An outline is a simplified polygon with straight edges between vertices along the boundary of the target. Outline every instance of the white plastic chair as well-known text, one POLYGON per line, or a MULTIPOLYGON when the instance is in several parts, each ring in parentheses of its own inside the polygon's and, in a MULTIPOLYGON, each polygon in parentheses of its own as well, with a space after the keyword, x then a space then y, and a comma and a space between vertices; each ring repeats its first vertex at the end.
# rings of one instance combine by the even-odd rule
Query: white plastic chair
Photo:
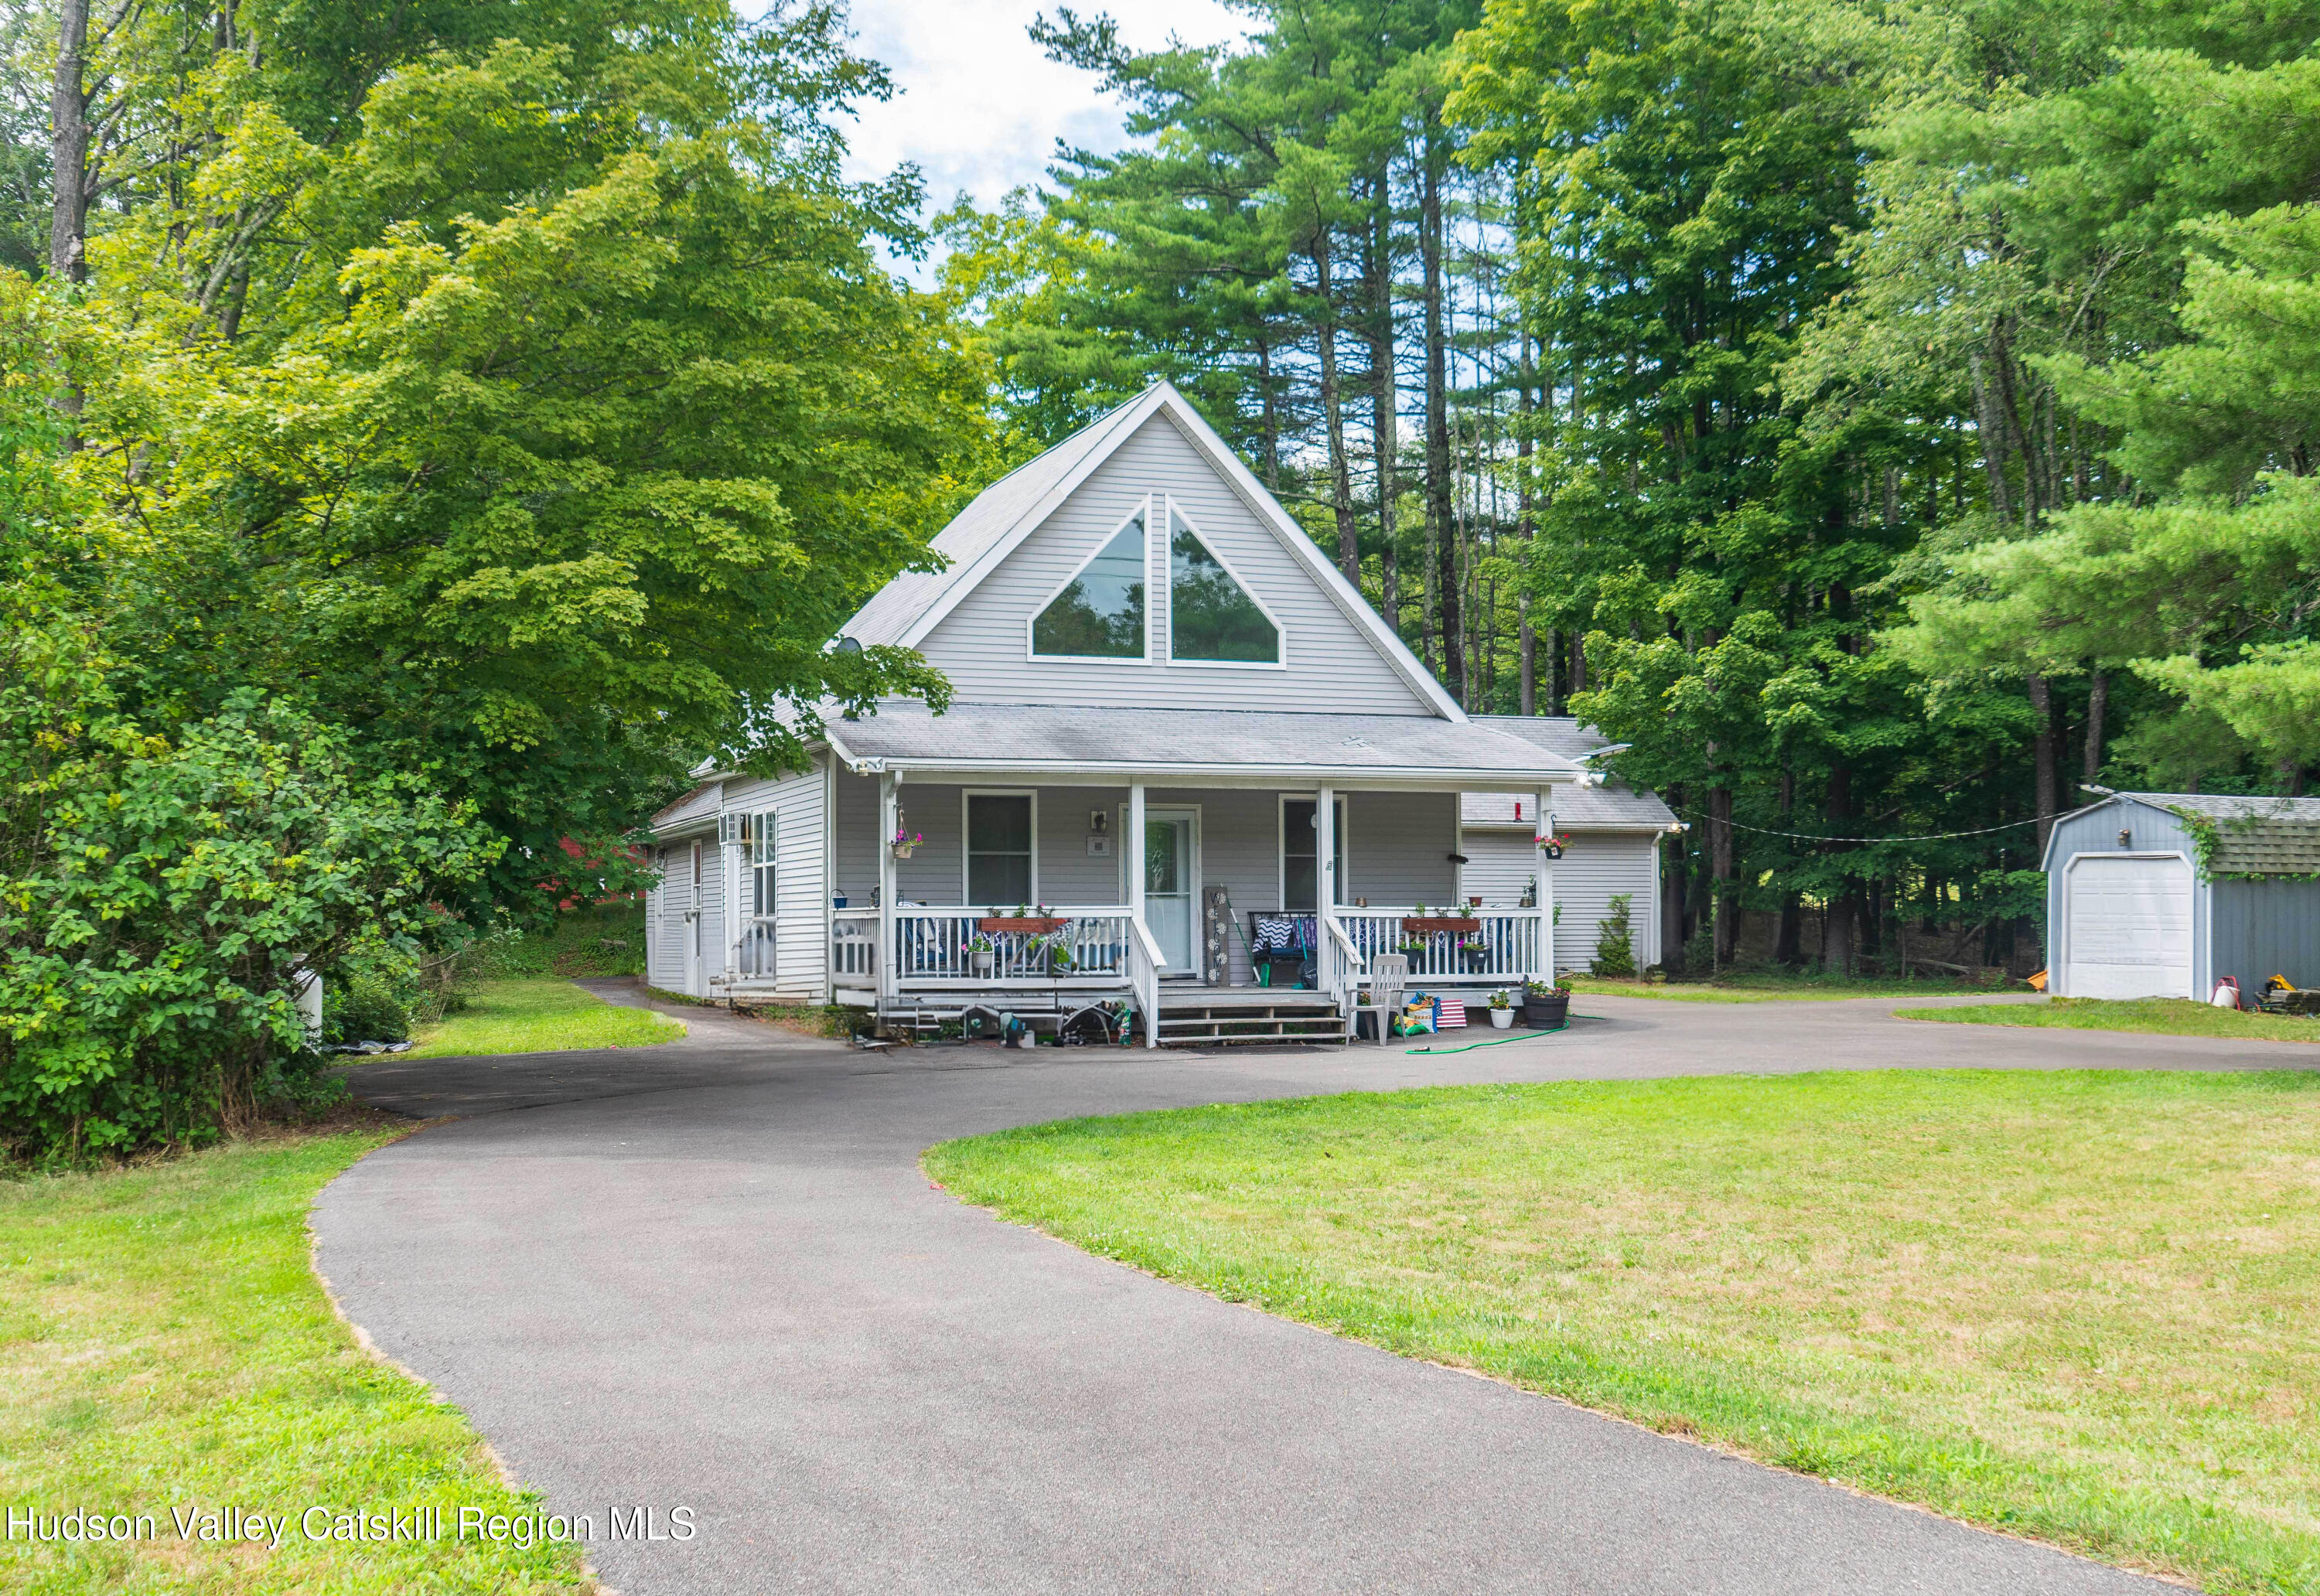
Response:
POLYGON ((1357 1035, 1360 1015, 1373 1012, 1377 1015, 1378 1043, 1383 1047, 1390 1033, 1390 1017, 1400 1011, 1408 975, 1408 956, 1398 953, 1373 955, 1366 981, 1371 1001, 1355 1004, 1355 1028, 1357 1035))

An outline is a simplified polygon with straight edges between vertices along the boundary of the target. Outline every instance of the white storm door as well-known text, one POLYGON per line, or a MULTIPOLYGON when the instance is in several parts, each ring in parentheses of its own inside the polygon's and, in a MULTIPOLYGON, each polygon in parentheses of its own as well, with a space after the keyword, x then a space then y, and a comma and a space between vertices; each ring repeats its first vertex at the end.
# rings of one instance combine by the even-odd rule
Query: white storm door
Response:
POLYGON ((2067 944, 2064 993, 2071 997, 2116 999, 2148 996, 2192 997, 2192 877, 2189 863, 2179 857, 2082 856, 2069 865, 2067 944))
POLYGON ((1150 807, 1147 811, 1144 865, 1146 875, 1146 920, 1163 953, 1163 972, 1178 975, 1194 972, 1194 924, 1198 884, 1197 811, 1150 807))
POLYGON ((704 995, 706 988, 702 969, 702 921, 705 899, 703 875, 703 844, 696 840, 691 847, 691 873, 690 910, 687 916, 688 936, 684 993, 690 995, 704 995))

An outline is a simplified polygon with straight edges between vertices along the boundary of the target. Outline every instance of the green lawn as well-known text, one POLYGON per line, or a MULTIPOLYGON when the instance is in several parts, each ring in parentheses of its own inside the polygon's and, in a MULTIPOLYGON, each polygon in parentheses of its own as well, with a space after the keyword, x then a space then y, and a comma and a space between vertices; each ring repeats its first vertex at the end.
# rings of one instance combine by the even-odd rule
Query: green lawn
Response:
POLYGON ((479 1540, 361 1545, 306 1540, 293 1525, 278 1551, 178 1539, 170 1510, 226 1506, 295 1518, 312 1503, 404 1511, 436 1503, 453 1529, 462 1505, 509 1516, 537 1510, 535 1498, 503 1484, 476 1433, 458 1411, 358 1350, 310 1270, 306 1215, 317 1190, 355 1159, 396 1134, 368 1129, 230 1146, 126 1172, 0 1181, 0 1498, 16 1512, 151 1514, 159 1539, 69 1546, 0 1543, 0 1588, 28 1594, 114 1591, 537 1591, 580 1585, 579 1552, 569 1543, 521 1548, 479 1540))
POLYGON ((449 1056, 645 1046, 672 1041, 686 1033, 683 1022, 650 1011, 612 1005, 569 982, 551 978, 485 981, 461 1011, 436 1025, 418 1028, 413 1034, 414 1047, 406 1057, 449 1056))
POLYGON ((1456 1365, 1955 1516, 2238 1592, 2320 1591, 2320 1074, 1883 1072, 1460 1088, 1199 1109, 1059 1123, 941 1145, 925 1156, 928 1172, 964 1199, 1157 1274, 1407 1354, 1456 1365))
POLYGON ((1623 996, 1679 1002, 1745 1003, 1780 1001, 1835 1001, 1874 998, 1970 994, 1990 991, 1945 981, 1783 975, 1750 973, 1711 981, 1682 981, 1651 984, 1568 974, 1564 978, 1572 990, 1583 994, 1623 996))
POLYGON ((2221 1009, 2188 999, 2102 1000, 2055 998, 2038 1003, 1972 1005, 1896 1010, 1897 1018, 1952 1023, 2098 1029, 2168 1035, 2238 1038, 2320 1044, 2320 1018, 2263 1014, 2221 1009))

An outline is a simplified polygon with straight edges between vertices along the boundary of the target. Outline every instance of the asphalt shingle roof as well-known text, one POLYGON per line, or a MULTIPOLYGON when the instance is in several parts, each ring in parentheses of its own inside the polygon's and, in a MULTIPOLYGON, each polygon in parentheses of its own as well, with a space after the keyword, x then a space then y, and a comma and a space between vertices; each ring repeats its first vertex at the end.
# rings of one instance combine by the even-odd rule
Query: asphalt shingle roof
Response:
MULTIPOLYGON (((1665 828, 1674 823, 1674 812, 1653 793, 1635 790, 1613 780, 1600 787, 1559 786, 1551 794, 1552 820, 1557 830, 1640 827, 1665 828)), ((1569 716, 1475 716, 1471 723, 1519 738, 1568 759, 1604 748, 1609 741, 1595 728, 1569 716)), ((1462 813, 1467 825, 1514 824, 1509 794, 1466 793, 1462 800, 1462 813)))
POLYGON ((931 540, 931 547, 949 562, 940 572, 902 572, 869 600, 840 630, 865 646, 894 642, 960 578, 967 567, 999 542, 1127 422, 1137 406, 1133 401, 1103 416, 984 489, 931 540))
POLYGON ((1439 771, 1470 776, 1483 773, 1569 779, 1572 767, 1565 757, 1493 728, 1434 717, 971 703, 955 703, 938 717, 915 701, 891 700, 863 720, 829 721, 831 737, 854 758, 965 764, 1203 766, 1439 771))
POLYGON ((2168 810, 2204 816, 2216 822, 2216 848, 2207 867, 2222 875, 2320 875, 2320 798, 2166 793, 2121 793, 2116 796, 2168 810))

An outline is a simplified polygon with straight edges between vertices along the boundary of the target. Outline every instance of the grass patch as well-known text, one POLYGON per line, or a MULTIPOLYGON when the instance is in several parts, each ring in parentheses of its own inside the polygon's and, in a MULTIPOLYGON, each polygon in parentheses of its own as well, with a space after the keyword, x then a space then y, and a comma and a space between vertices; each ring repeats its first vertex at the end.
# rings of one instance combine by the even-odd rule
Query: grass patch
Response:
POLYGON ((295 1518, 311 1503, 404 1510, 437 1503, 452 1528, 463 1505, 507 1515, 536 1510, 536 1496, 503 1485, 477 1436, 458 1410, 359 1351, 310 1271, 306 1215, 317 1191, 358 1157, 401 1132, 367 1129, 227 1146, 127 1171, 0 1182, 0 1496, 15 1511, 152 1514, 161 1538, 124 1543, 0 1546, 0 1588, 43 1596, 100 1591, 536 1591, 582 1585, 579 1551, 568 1542, 528 1549, 479 1540, 355 1544, 306 1541, 294 1525, 278 1550, 177 1539, 170 1509, 235 1507, 295 1518))
POLYGON ((2180 1036, 2217 1037, 2320 1044, 2320 1019, 2225 1010, 2188 999, 2107 1000, 2053 998, 2043 1003, 1973 1005, 1896 1011, 1897 1018, 1955 1023, 2095 1029, 2180 1036))
POLYGON ((485 978, 606 978, 646 974, 644 906, 640 901, 583 905, 557 914, 548 930, 491 944, 479 962, 485 978))
POLYGON ((568 982, 552 978, 485 981, 468 996, 463 1009, 437 1024, 419 1028, 412 1038, 416 1045, 404 1057, 480 1056, 541 1051, 648 1046, 675 1040, 686 1033, 683 1022, 650 1011, 613 1005, 568 982))
POLYGON ((1692 1002, 1758 1002, 1778 1001, 1837 1001, 1871 998, 1972 994, 1993 990, 1950 981, 1868 977, 1824 976, 1815 974, 1748 972, 1710 980, 1650 983, 1567 974, 1564 978, 1574 992, 1592 995, 1609 995, 1692 1002))
POLYGON ((1064 1122, 938 1145, 925 1156, 927 1172, 966 1200, 1155 1273, 1397 1351, 1456 1365, 1948 1514, 2239 1592, 2320 1591, 2320 1074, 1939 1072, 1466 1087, 1210 1108, 1064 1122))

